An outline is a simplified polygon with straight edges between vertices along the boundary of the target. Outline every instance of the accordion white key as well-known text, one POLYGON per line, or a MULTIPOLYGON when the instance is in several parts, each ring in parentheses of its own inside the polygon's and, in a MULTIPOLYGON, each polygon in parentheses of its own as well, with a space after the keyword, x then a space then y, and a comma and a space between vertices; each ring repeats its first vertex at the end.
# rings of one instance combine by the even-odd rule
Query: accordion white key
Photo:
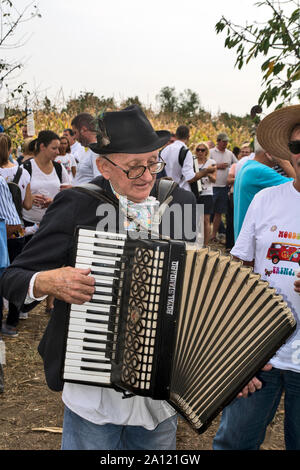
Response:
POLYGON ((255 374, 269 360, 295 329, 296 323, 291 311, 280 295, 248 267, 215 250, 190 248, 183 242, 170 240, 133 240, 122 234, 104 233, 79 227, 76 247, 75 266, 91 268, 91 274, 96 280, 96 288, 92 301, 80 306, 70 305, 70 318, 66 338, 66 351, 63 375, 64 381, 111 387, 138 395, 167 400, 190 424, 199 433, 204 432, 209 424, 255 374))

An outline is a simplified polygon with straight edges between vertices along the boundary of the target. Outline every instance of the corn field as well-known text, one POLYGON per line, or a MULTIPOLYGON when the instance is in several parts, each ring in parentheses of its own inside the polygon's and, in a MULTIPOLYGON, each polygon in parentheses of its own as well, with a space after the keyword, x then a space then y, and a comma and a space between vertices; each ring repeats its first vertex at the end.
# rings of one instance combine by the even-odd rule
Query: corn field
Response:
MULTIPOLYGON (((215 142, 217 135, 221 132, 225 132, 229 137, 229 148, 236 146, 240 147, 243 143, 252 141, 251 131, 246 127, 237 126, 231 125, 230 127, 216 120, 210 121, 193 120, 189 125, 190 131, 190 137, 189 146, 193 151, 198 142, 211 140, 215 142)), ((49 129, 61 136, 64 129, 71 127, 71 122, 74 117, 65 112, 47 112, 39 110, 34 113, 36 136, 39 131, 49 129)), ((177 127, 183 123, 178 120, 176 114, 169 116, 157 116, 150 112, 145 111, 155 130, 167 129, 174 134, 177 127)), ((13 143, 13 152, 23 141, 22 132, 22 128, 26 122, 26 120, 17 124, 8 131, 13 143)), ((5 128, 9 127, 16 121, 16 117, 8 117, 3 124, 5 128)), ((93 110, 86 110, 92 113, 93 110)))

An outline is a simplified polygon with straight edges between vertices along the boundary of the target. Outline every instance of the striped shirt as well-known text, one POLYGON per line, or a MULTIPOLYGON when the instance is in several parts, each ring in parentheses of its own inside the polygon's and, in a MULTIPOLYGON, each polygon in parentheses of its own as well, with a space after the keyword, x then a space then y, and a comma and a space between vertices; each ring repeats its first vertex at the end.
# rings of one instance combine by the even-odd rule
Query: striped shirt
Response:
POLYGON ((0 219, 3 219, 7 225, 20 225, 21 221, 16 210, 9 188, 5 180, 0 175, 0 219))

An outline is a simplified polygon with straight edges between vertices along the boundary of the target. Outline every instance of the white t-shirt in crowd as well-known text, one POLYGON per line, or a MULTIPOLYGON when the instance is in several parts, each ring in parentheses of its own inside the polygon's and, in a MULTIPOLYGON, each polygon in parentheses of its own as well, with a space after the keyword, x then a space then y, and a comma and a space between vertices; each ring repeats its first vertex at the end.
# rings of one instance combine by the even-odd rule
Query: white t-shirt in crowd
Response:
MULTIPOLYGON (((50 174, 46 174, 41 171, 34 159, 32 159, 31 164, 32 170, 30 183, 31 189, 32 194, 42 194, 47 197, 53 199, 60 190, 60 184, 70 184, 69 175, 62 164, 62 179, 61 183, 54 167, 53 170, 50 174)), ((23 209, 23 216, 24 220, 35 223, 40 223, 41 220, 46 211, 46 207, 45 209, 33 205, 31 210, 23 209)))
MULTIPOLYGON (((22 201, 24 201, 28 184, 30 184, 30 176, 28 172, 25 168, 22 168, 22 174, 19 181, 18 186, 19 186, 21 191, 22 201)), ((13 180, 19 167, 20 166, 16 165, 15 166, 8 168, 0 168, 0 175, 8 182, 14 181, 13 180)))
POLYGON ((253 152, 248 156, 242 157, 237 163, 235 169, 235 177, 236 177, 239 171, 245 163, 249 160, 253 160, 255 157, 255 153, 253 152))
POLYGON ((77 167, 76 161, 74 156, 70 153, 65 155, 60 155, 57 157, 56 157, 55 161, 62 164, 66 170, 69 176, 71 182, 73 178, 72 170, 72 167, 77 167))
POLYGON ((227 163, 227 168, 223 169, 217 169, 217 172, 216 181, 213 185, 213 186, 218 187, 223 187, 227 185, 227 179, 230 167, 233 163, 237 163, 238 161, 237 159, 231 151, 227 149, 223 152, 217 149, 219 148, 215 147, 214 148, 210 150, 210 158, 214 160, 218 164, 223 163, 227 163))
POLYGON ((79 185, 90 182, 92 180, 96 177, 101 175, 98 169, 96 164, 96 160, 99 154, 94 153, 91 149, 82 147, 83 151, 81 153, 80 160, 77 167, 76 175, 74 179, 73 184, 79 185))
POLYGON ((83 150, 84 152, 84 147, 77 141, 72 145, 71 146, 71 153, 75 158, 75 159, 78 164, 82 155, 83 150))
POLYGON ((300 372, 300 295, 294 291, 295 270, 299 270, 300 256, 300 194, 293 185, 293 180, 280 185, 262 190, 255 195, 248 209, 240 232, 234 247, 231 251, 232 255, 245 261, 254 261, 254 272, 259 273, 263 279, 269 282, 284 298, 293 312, 297 323, 297 330, 278 351, 270 362, 275 368, 300 372))
POLYGON ((161 155, 162 159, 164 160, 166 164, 165 169, 167 176, 172 178, 183 189, 191 191, 190 183, 189 185, 188 181, 195 177, 195 172, 193 168, 193 156, 190 150, 187 152, 182 168, 178 161, 179 154, 181 147, 187 148, 183 141, 177 140, 163 149, 162 148, 161 155))
MULTIPOLYGON (((206 176, 201 178, 201 182, 202 190, 200 195, 202 196, 213 195, 213 184, 209 178, 210 177, 206 176)), ((208 158, 206 162, 204 164, 198 163, 199 167, 199 171, 200 171, 209 167, 216 164, 215 160, 208 158)))

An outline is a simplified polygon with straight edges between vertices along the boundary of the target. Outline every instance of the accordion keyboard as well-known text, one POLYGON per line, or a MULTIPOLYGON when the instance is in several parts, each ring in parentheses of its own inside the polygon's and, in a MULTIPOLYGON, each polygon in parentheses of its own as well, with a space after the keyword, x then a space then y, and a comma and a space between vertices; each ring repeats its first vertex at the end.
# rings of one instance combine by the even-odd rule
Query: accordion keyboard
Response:
POLYGON ((78 235, 77 250, 75 268, 91 269, 91 274, 95 279, 95 292, 90 302, 80 305, 71 304, 67 338, 63 379, 67 381, 108 385, 111 383, 111 359, 114 355, 116 334, 118 318, 117 312, 119 308, 118 303, 118 291, 122 282, 121 267, 126 235, 106 232, 97 232, 85 229, 80 229, 78 235))

